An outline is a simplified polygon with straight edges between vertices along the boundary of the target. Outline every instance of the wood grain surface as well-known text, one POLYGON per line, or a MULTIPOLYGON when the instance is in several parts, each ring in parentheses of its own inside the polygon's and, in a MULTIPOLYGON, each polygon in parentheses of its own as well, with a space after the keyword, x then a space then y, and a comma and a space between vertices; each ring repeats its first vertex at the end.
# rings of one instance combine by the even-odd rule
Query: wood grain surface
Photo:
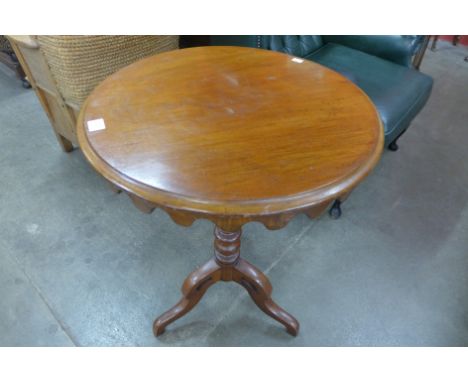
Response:
POLYGON ((78 127, 81 149, 96 169, 114 184, 156 205, 208 214, 249 216, 277 213, 322 203, 349 191, 374 167, 382 150, 383 132, 378 113, 369 98, 356 86, 340 74, 307 60, 300 60, 279 52, 237 47, 200 47, 160 54, 137 62, 109 77, 95 89, 83 107, 78 127), (105 130, 90 132, 87 127, 90 120, 104 120, 105 130))

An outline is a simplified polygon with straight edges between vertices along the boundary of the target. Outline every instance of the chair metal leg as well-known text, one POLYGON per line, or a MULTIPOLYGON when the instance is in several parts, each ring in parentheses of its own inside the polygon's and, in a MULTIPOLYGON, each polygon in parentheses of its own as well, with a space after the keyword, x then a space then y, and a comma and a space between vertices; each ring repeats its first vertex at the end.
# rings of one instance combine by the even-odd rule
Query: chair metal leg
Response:
POLYGON ((396 143, 396 139, 388 145, 388 149, 391 151, 397 151, 399 148, 398 144, 396 143))
POLYGON ((340 218, 342 214, 341 205, 341 201, 337 199, 338 200, 335 200, 332 206, 329 211, 329 214, 332 219, 336 219, 335 220, 340 218))
POLYGON ((424 56, 428 46, 429 42, 431 36, 425 36, 421 45, 421 47, 415 56, 413 60, 413 65, 416 70, 419 70, 420 67, 424 56))

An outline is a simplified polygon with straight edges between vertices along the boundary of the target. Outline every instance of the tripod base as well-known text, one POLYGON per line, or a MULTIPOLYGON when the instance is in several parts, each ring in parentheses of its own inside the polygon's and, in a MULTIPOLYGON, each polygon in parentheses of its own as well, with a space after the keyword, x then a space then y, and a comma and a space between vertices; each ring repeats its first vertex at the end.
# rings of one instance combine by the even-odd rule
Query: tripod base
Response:
POLYGON ((189 312, 201 299, 209 287, 219 281, 234 281, 246 289, 257 306, 265 313, 284 325, 289 334, 296 336, 299 329, 298 321, 274 302, 271 297, 272 287, 266 276, 258 269, 240 257, 240 232, 228 232, 215 228, 215 256, 201 267, 191 273, 186 279, 182 288, 183 297, 175 306, 160 316, 154 321, 153 330, 155 336, 162 334, 168 325, 189 312))

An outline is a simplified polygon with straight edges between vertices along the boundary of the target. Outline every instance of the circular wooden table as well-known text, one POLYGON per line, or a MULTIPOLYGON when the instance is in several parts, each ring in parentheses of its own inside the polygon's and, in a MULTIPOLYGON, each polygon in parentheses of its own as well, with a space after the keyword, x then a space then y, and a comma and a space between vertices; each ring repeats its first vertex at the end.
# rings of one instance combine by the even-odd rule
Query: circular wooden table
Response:
POLYGON ((312 218, 322 213, 336 200, 342 200, 376 165, 383 147, 383 130, 378 113, 369 98, 356 86, 340 74, 312 62, 273 51, 235 47, 201 47, 163 53, 137 62, 110 76, 94 90, 83 106, 77 128, 81 149, 94 168, 112 183, 129 195, 137 207, 148 213, 157 207, 165 210, 176 223, 189 227, 195 219, 206 218, 215 224, 214 257, 188 276, 182 287, 183 298, 172 308, 155 320, 153 328, 156 336, 162 333, 166 326, 191 310, 210 286, 219 281, 234 281, 243 286, 260 309, 284 325, 290 334, 297 335, 299 322, 271 299, 272 285, 261 271, 240 257, 241 226, 249 222, 261 222, 269 229, 280 229, 297 213, 305 213, 312 218))

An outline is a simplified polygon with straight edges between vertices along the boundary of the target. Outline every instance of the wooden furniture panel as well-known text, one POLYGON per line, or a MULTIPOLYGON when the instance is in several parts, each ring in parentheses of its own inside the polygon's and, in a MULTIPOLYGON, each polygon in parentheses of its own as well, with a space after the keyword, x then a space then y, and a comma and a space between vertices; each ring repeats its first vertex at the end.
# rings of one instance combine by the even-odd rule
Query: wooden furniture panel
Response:
POLYGON ((44 57, 43 56, 36 41, 30 36, 8 36, 13 49, 26 73, 29 80, 40 102, 48 117, 58 141, 63 150, 66 152, 73 150, 73 145, 78 145, 75 132, 76 119, 74 119, 70 107, 66 105, 58 90, 44 57))

